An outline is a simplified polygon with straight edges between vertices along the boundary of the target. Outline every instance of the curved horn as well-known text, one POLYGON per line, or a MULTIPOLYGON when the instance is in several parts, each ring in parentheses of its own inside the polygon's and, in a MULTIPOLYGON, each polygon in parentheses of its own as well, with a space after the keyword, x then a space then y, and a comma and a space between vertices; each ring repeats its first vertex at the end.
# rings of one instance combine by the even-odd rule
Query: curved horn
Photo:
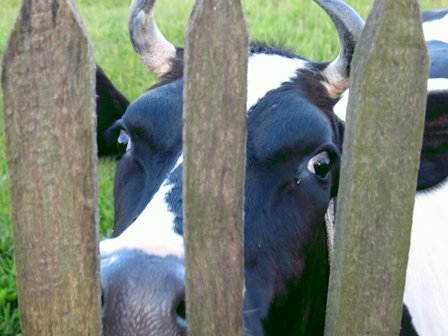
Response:
POLYGON ((348 80, 350 72, 350 65, 356 44, 361 34, 364 24, 364 22, 357 12, 342 0, 313 0, 323 8, 330 17, 337 30, 340 43, 340 51, 338 57, 325 68, 323 72, 329 83, 327 86, 329 93, 335 97, 339 96, 348 88, 348 80))
POLYGON ((129 13, 129 20, 128 25, 130 38, 134 49, 138 54, 141 60, 149 70, 153 72, 160 78, 171 70, 173 64, 172 61, 176 55, 176 48, 169 42, 165 38, 159 30, 154 19, 154 6, 155 0, 132 0, 129 13))

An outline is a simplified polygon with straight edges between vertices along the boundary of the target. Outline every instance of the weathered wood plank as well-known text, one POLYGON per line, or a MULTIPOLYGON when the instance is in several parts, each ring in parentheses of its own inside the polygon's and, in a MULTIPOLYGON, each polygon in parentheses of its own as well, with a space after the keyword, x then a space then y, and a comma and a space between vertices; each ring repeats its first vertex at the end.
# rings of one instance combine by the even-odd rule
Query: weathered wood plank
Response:
POLYGON ((392 0, 388 1, 376 1, 356 49, 352 69, 352 79, 347 122, 338 206, 334 264, 331 271, 326 331, 326 335, 398 335, 402 308, 402 303, 417 175, 418 163, 422 141, 428 67, 427 53, 423 38, 418 0, 392 0))
POLYGON ((20 13, 3 56, 2 80, 8 170, 11 199, 11 212, 14 235, 14 250, 17 269, 17 279, 22 330, 22 335, 99 335, 101 331, 99 314, 100 308, 98 250, 98 232, 95 124, 95 100, 94 95, 95 67, 93 51, 76 9, 70 0, 24 0, 20 13))
POLYGON ((215 0, 198 0, 194 9, 187 33, 184 98, 184 214, 186 249, 187 310, 189 335, 243 335, 243 205, 246 127, 246 108, 248 37, 240 0, 221 1, 215 0))

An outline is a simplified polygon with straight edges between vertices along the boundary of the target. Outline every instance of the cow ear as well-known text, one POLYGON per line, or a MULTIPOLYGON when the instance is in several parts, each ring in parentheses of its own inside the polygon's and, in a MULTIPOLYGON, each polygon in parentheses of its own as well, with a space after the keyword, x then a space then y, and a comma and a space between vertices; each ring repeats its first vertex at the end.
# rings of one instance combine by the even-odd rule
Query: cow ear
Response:
POLYGON ((101 68, 97 65, 96 72, 96 102, 97 124, 97 138, 98 152, 99 156, 116 155, 117 151, 115 141, 108 141, 107 138, 108 130, 117 120, 121 118, 130 102, 126 98, 112 83, 101 68))
POLYGON ((427 189, 435 186, 447 178, 448 174, 448 90, 429 91, 427 99, 424 135, 419 168, 417 188, 419 190, 427 189))

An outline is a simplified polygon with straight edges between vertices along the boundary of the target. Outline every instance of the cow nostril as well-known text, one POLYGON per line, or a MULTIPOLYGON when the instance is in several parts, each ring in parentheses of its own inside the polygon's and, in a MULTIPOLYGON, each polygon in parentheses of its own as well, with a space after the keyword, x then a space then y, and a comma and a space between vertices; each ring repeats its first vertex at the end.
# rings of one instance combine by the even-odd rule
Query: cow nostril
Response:
POLYGON ((186 304, 185 299, 182 299, 177 306, 176 310, 177 320, 179 324, 186 325, 186 319, 187 321, 186 312, 186 304))

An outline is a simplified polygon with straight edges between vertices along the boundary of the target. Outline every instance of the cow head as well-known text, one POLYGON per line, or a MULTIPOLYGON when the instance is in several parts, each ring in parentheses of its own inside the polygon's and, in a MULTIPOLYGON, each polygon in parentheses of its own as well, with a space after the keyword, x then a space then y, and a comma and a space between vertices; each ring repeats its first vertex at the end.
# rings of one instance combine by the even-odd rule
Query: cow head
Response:
MULTIPOLYGON (((324 216, 331 198, 336 192, 342 139, 342 124, 333 112, 333 107, 347 87, 351 58, 364 21, 342 1, 316 1, 332 18, 339 35, 341 50, 336 60, 328 63, 311 62, 290 52, 258 43, 251 46, 248 69, 248 130, 245 190, 245 291, 244 314, 245 327, 248 335, 322 334, 329 271, 324 216)), ((183 90, 182 67, 182 49, 177 49, 162 36, 154 21, 153 0, 133 0, 130 12, 130 28, 131 40, 142 61, 161 79, 160 83, 130 105, 122 118, 114 124, 111 133, 116 135, 121 154, 115 177, 116 218, 113 239, 101 242, 101 277, 103 292, 103 322, 105 335, 185 335, 187 323, 185 319, 182 208, 182 100, 183 90)))

